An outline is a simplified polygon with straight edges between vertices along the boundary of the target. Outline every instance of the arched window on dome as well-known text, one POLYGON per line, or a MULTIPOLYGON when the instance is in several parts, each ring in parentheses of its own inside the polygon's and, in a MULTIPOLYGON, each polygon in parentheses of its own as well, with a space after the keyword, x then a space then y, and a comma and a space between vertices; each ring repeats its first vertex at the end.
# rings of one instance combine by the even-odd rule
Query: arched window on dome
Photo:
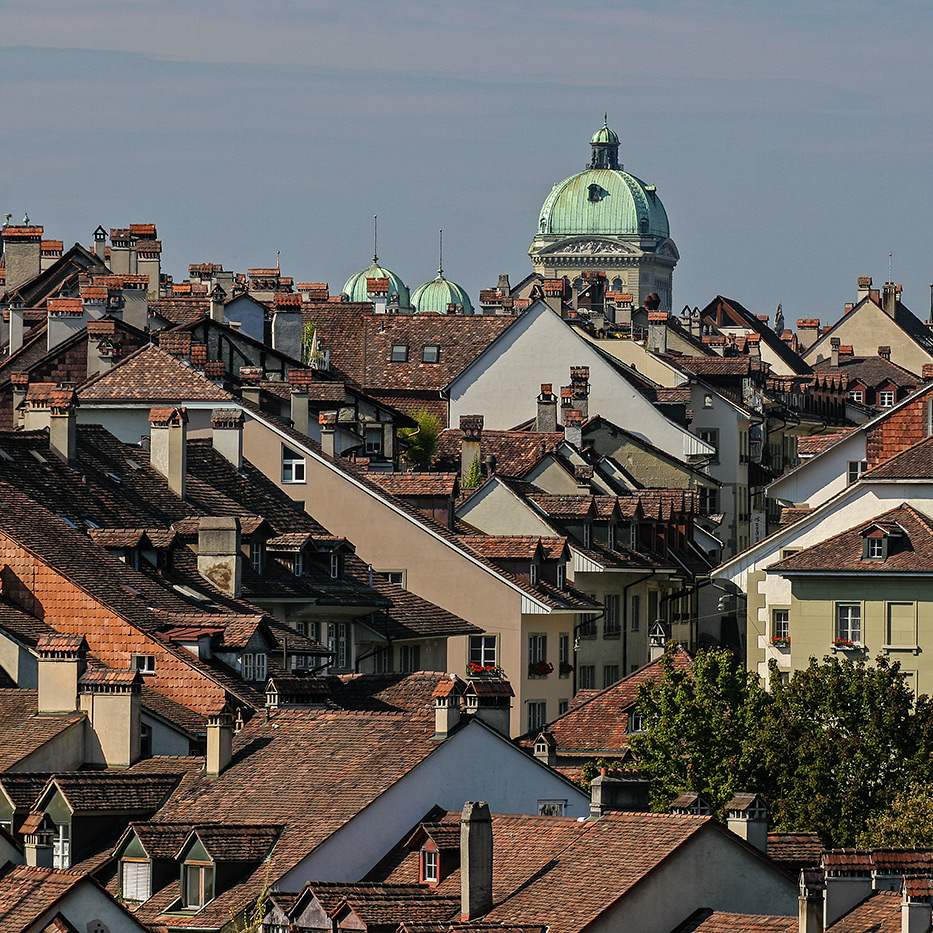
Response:
POLYGON ((617 276, 612 281, 612 290, 616 291, 620 291, 624 286, 623 279, 617 276))
POLYGON ((642 235, 647 235, 649 228, 649 223, 648 218, 644 217, 640 221, 640 229, 642 235))
POLYGON ((601 200, 602 194, 602 189, 600 185, 596 184, 592 184, 588 186, 588 199, 592 202, 597 202, 601 200))

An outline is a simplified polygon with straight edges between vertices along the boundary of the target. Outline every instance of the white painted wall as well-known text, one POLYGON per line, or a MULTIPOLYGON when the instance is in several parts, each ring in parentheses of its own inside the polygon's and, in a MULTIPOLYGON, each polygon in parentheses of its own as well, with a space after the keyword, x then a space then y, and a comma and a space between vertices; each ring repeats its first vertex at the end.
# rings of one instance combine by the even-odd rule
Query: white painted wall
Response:
POLYGON ((146 933, 147 928, 142 926, 120 905, 103 890, 95 885, 89 880, 85 880, 78 884, 61 899, 26 928, 26 933, 41 933, 56 914, 60 913, 78 930, 93 929, 92 922, 99 919, 111 933, 146 933))
POLYGON ((698 439, 683 428, 668 419, 631 384, 587 341, 542 302, 536 302, 450 385, 450 424, 457 428, 460 414, 484 414, 486 429, 508 429, 535 416, 541 383, 551 383, 557 393, 562 385, 570 385, 570 366, 590 366, 589 414, 602 416, 680 459, 703 448, 698 439))
POLYGON ((768 495, 772 498, 816 508, 843 490, 848 484, 848 462, 866 460, 866 433, 860 430, 853 432, 844 439, 777 480, 768 487, 768 495))
POLYGON ((515 747, 506 739, 479 722, 471 721, 420 764, 329 838, 278 882, 279 890, 298 890, 309 880, 324 878, 333 881, 355 881, 360 879, 435 805, 459 812, 466 800, 486 800, 492 812, 536 815, 538 799, 567 800, 567 816, 576 817, 588 814, 589 800, 587 795, 554 772, 515 747))

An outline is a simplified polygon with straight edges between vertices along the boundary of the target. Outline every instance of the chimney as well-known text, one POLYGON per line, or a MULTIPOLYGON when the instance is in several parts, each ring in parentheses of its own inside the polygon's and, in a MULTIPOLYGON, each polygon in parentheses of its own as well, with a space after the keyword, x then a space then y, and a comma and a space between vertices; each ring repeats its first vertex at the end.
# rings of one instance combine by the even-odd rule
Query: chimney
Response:
POLYGON ((97 740, 92 747, 86 747, 85 763, 104 765, 111 768, 128 768, 139 759, 141 731, 141 696, 142 674, 136 669, 118 670, 100 668, 88 671, 79 679, 80 707, 87 715, 89 724, 97 740))
POLYGON ((459 426, 462 434, 461 443, 461 483, 465 484, 469 475, 473 462, 481 463, 481 448, 482 432, 484 424, 484 415, 459 415, 459 426))
POLYGON ((53 403, 53 397, 60 405, 62 400, 59 393, 70 391, 73 395, 73 390, 62 389, 55 383, 32 383, 26 385, 25 390, 23 414, 23 429, 29 431, 38 431, 50 429, 51 415, 53 403))
POLYGON ((588 397, 590 393, 589 374, 589 366, 573 366, 570 368, 571 380, 571 385, 573 401, 573 407, 582 413, 584 421, 588 419, 588 397))
POLYGON ((511 288, 508 274, 500 274, 498 277, 498 283, 497 288, 501 293, 503 297, 508 298, 511 294, 511 288))
POLYGON ((224 324, 224 301, 226 297, 226 291, 218 284, 210 291, 210 308, 209 312, 210 318, 213 322, 220 324, 224 324))
POLYGON ((309 370, 291 369, 288 374, 291 392, 290 401, 290 416, 293 428, 304 435, 309 435, 310 420, 309 409, 309 388, 313 380, 313 373, 309 370))
POLYGON ((51 392, 50 404, 49 449, 66 464, 72 465, 77 461, 76 440, 76 418, 77 396, 73 388, 61 388, 51 392))
POLYGON ((9 225, 2 228, 3 254, 6 272, 6 291, 13 291, 38 276, 41 270, 41 243, 44 227, 24 225, 9 225))
POLYGON ((894 318, 896 313, 896 307, 898 299, 898 288, 893 282, 887 282, 883 285, 882 300, 882 308, 889 317, 894 318))
POLYGON ((857 302, 859 302, 866 298, 870 297, 872 289, 872 277, 868 276, 859 276, 857 282, 857 302))
POLYGON ((52 822, 44 811, 32 811, 28 816, 21 827, 20 831, 24 839, 23 848, 26 865, 35 867, 54 868, 53 838, 54 834, 52 822))
POLYGON ((564 436, 566 441, 578 450, 582 450, 582 428, 584 421, 583 413, 578 410, 570 408, 564 410, 564 436))
POLYGON ((490 811, 486 802, 467 801, 464 805, 461 817, 460 852, 461 902, 461 922, 468 922, 484 916, 492 909, 493 840, 490 811))
POLYGON ((239 370, 239 376, 241 383, 241 393, 243 398, 258 407, 261 401, 261 383, 264 377, 264 369, 260 366, 241 366, 239 370))
POLYGON ((116 329, 114 320, 88 320, 87 327, 88 340, 87 345, 87 376, 90 378, 110 370, 114 364, 117 354, 117 348, 115 338, 116 329))
POLYGON ((25 325, 24 324, 24 305, 22 299, 17 295, 9 304, 9 343, 8 347, 10 356, 22 347, 24 340, 25 325))
POLYGON ((198 545, 197 562, 198 570, 201 575, 224 593, 235 598, 240 596, 242 588, 242 561, 240 527, 239 520, 235 517, 208 516, 200 518, 198 524, 198 545))
POLYGON ((871 894, 873 890, 872 873, 869 854, 865 852, 863 865, 856 867, 851 859, 846 859, 846 864, 838 867, 826 863, 829 853, 823 855, 824 879, 825 883, 823 909, 823 927, 829 928, 871 894))
POLYGON ((209 360, 205 363, 204 370, 205 376, 210 380, 223 388, 226 388, 226 365, 224 361, 220 360, 209 360))
POLYGON ((337 458, 336 445, 336 427, 337 411, 328 411, 319 413, 319 420, 321 436, 321 443, 322 451, 327 455, 333 458, 337 458))
POLYGON ((636 773, 617 772, 611 775, 607 772, 593 779, 591 783, 591 793, 590 814, 591 818, 597 818, 607 812, 645 812, 649 811, 648 792, 649 786, 647 780, 636 773))
POLYGON ((797 336, 802 350, 806 350, 814 344, 819 337, 820 323, 820 319, 797 319, 797 336))
POLYGON ((169 489, 181 498, 186 496, 187 417, 186 408, 152 408, 149 415, 150 427, 150 463, 167 481, 169 489))
POLYGON ((464 692, 464 700, 465 712, 481 720, 507 737, 510 732, 510 719, 511 701, 515 694, 508 681, 496 676, 490 677, 484 676, 469 679, 464 692))
POLYGON ((138 275, 131 279, 129 276, 124 277, 120 292, 120 301, 122 305, 122 321, 144 332, 148 329, 149 317, 149 288, 153 292, 154 297, 158 298, 158 285, 149 286, 149 277, 145 275, 138 275))
POLYGON ((823 889, 819 884, 808 881, 808 873, 804 869, 800 874, 798 905, 798 933, 823 933, 823 889))
POLYGON ((764 802, 759 795, 751 793, 738 793, 725 806, 727 828, 740 837, 763 852, 767 852, 767 831, 768 827, 767 812, 764 802))
POLYGON ((461 718, 461 695, 463 688, 462 682, 454 675, 450 675, 449 679, 439 682, 433 693, 435 708, 435 731, 434 740, 445 740, 460 722, 461 718))
POLYGON ((544 731, 538 735, 535 741, 533 749, 533 754, 535 758, 550 767, 555 767, 557 762, 556 749, 556 742, 553 736, 550 732, 544 731))
POLYGON ((49 298, 47 302, 47 350, 51 351, 56 347, 76 333, 84 329, 86 323, 85 310, 81 298, 49 298))
MULTIPOLYGON (((28 373, 24 372, 20 373, 15 372, 10 374, 12 390, 12 422, 14 429, 22 426, 25 419, 25 400, 29 384, 28 379, 28 373)), ((933 364, 925 364, 930 366, 933 370, 933 364)), ((933 374, 929 377, 933 380, 933 374)))
POLYGON ((884 346, 879 346, 877 352, 879 357, 885 360, 890 360, 891 354, 891 347, 888 345, 882 345, 884 346))
POLYGON ((663 620, 658 619, 650 623, 648 641, 649 639, 649 661, 654 661, 660 658, 666 651, 666 647, 671 636, 670 627, 663 620))
POLYGON ((908 876, 903 878, 902 889, 901 916, 901 933, 929 933, 933 919, 933 886, 929 877, 914 877, 908 876))
POLYGON ((57 713, 75 711, 78 707, 78 683, 86 667, 87 642, 82 635, 66 635, 58 633, 40 636, 37 643, 38 713, 57 713))
POLYGON ((667 332, 669 316, 669 312, 659 311, 649 311, 648 316, 648 349, 659 354, 665 354, 667 351, 667 332))
POLYGON ((232 759, 232 746, 234 729, 232 718, 227 710, 222 710, 207 716, 207 741, 205 771, 209 777, 216 777, 228 768, 232 759))
POLYGON ((557 414, 557 398, 553 393, 551 384, 541 384, 541 392, 537 399, 537 410, 535 430, 539 432, 556 432, 558 423, 557 414))
POLYGON ((108 289, 97 285, 81 286, 80 293, 81 301, 85 319, 89 321, 99 320, 107 314, 109 297, 108 289))
POLYGON ((272 316, 272 345, 275 350, 295 360, 302 360, 302 346, 304 330, 304 326, 301 308, 301 296, 297 294, 277 294, 272 316))
POLYGON ((842 341, 837 337, 830 338, 831 354, 831 364, 834 368, 839 366, 839 349, 842 341))
POLYGON ((243 461, 243 426, 244 416, 241 409, 216 409, 211 412, 212 436, 213 448, 232 464, 238 472, 242 469, 243 461))

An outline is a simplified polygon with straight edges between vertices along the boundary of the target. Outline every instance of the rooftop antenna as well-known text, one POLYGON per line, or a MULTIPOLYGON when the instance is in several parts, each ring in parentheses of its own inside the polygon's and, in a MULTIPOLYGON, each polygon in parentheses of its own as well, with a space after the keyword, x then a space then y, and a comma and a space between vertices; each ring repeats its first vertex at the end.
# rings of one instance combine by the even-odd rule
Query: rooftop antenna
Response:
POLYGON ((374 224, 374 232, 373 236, 374 240, 374 246, 373 265, 377 265, 378 256, 377 251, 378 227, 378 216, 374 214, 373 218, 374 224))
POLYGON ((443 232, 442 228, 439 232, 439 259, 438 278, 443 278, 443 232))
POLYGON ((276 270, 280 272, 280 250, 277 250, 276 270))
POLYGON ((892 270, 893 264, 893 252, 889 252, 889 265, 888 282, 893 283, 893 274, 892 270))

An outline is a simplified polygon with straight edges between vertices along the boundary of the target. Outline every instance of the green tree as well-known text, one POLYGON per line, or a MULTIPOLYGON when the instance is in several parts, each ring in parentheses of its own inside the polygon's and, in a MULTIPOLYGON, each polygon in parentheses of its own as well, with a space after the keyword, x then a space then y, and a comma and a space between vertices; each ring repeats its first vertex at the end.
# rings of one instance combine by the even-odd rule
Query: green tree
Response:
POLYGON ((663 675, 660 680, 642 683, 637 694, 637 707, 648 725, 645 732, 632 737, 630 746, 637 760, 639 770, 649 779, 651 806, 657 810, 666 810, 677 795, 684 791, 700 792, 720 815, 727 801, 738 791, 762 789, 763 779, 753 748, 753 741, 769 702, 757 676, 748 672, 732 652, 721 648, 698 653, 690 671, 675 668, 668 657, 662 658, 663 675))
POLYGON ((819 661, 811 659, 808 668, 796 671, 787 685, 772 671, 773 699, 754 746, 768 777, 766 792, 774 825, 779 829, 816 831, 826 845, 851 847, 871 816, 888 808, 898 792, 927 769, 924 747, 929 728, 930 709, 927 697, 916 700, 898 664, 880 655, 872 666, 863 658, 831 656, 819 661))
POLYGON ((921 783, 914 783, 906 790, 896 795, 888 808, 871 816, 856 838, 856 844, 861 847, 933 847, 933 789, 921 783))
POLYGON ((463 488, 467 488, 471 489, 477 487, 482 483, 483 479, 478 456, 473 459, 468 472, 462 483, 463 488))
POLYGON ((436 451, 440 430, 440 422, 436 416, 424 410, 420 410, 413 413, 411 417, 417 422, 417 428, 404 428, 399 431, 400 436, 407 445, 402 455, 402 459, 416 467, 424 468, 428 467, 436 451))

